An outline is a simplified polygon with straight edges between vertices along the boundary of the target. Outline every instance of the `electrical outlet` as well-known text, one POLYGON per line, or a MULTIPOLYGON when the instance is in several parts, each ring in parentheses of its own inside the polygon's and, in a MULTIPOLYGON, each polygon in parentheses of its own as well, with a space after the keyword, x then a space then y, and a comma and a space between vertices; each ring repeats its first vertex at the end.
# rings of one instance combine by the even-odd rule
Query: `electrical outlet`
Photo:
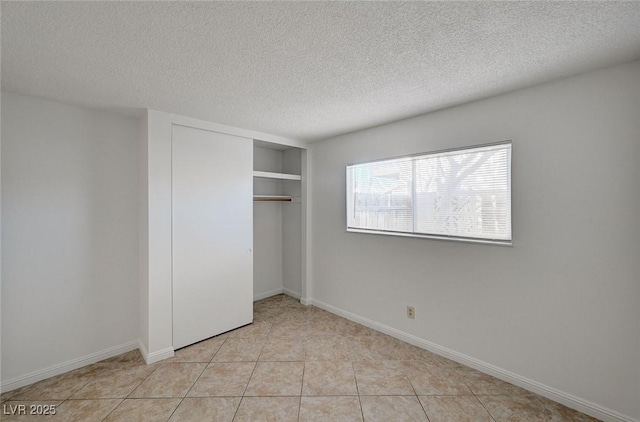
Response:
POLYGON ((414 307, 410 306, 407 306, 406 313, 407 311, 407 317, 411 319, 415 319, 415 311, 414 307))

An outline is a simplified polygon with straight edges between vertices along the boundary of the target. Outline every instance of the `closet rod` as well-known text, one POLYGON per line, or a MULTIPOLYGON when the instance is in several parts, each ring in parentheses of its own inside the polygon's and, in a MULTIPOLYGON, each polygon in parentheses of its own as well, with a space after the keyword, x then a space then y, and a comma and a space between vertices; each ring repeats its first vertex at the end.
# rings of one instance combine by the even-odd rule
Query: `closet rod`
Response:
POLYGON ((253 199, 254 202, 292 202, 292 197, 277 196, 254 196, 253 199))

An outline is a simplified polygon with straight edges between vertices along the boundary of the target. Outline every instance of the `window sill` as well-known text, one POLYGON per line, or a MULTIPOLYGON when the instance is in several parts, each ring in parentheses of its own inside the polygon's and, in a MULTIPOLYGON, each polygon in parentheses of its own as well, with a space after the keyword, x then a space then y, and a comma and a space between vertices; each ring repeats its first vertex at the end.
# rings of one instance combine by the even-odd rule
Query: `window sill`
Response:
POLYGON ((409 233, 387 231, 371 230, 351 228, 347 228, 346 231, 348 232, 368 234, 397 236, 401 237, 422 238, 436 240, 453 241, 467 243, 482 244, 486 244, 498 246, 505 246, 512 247, 513 245, 512 241, 493 240, 457 237, 453 237, 432 235, 409 233))

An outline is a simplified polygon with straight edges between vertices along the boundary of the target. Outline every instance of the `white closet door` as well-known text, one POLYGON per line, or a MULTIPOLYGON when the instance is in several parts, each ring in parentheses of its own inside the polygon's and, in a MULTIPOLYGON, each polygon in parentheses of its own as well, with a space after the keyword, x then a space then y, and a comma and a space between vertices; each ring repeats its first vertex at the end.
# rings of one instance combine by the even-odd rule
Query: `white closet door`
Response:
POLYGON ((253 140, 193 128, 174 125, 172 129, 172 237, 173 283, 173 345, 176 349, 249 323, 253 317, 252 305, 253 297, 253 206, 252 202, 253 140))

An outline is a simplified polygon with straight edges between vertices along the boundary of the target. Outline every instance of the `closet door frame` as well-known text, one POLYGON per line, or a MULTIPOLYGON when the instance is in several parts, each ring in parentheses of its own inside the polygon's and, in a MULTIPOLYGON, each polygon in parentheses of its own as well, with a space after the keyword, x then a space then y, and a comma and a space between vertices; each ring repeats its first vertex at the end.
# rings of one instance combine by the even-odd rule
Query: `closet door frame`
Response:
MULTIPOLYGON (((140 310, 138 346, 145 360, 149 364, 174 356, 172 328, 172 291, 171 188, 171 129, 173 124, 191 127, 289 146, 307 149, 306 142, 298 140, 206 121, 150 109, 145 109, 140 120, 139 145, 140 174, 139 183, 140 192, 139 213, 139 257, 140 261, 139 294, 140 310)), ((302 303, 311 303, 311 266, 306 262, 311 258, 304 252, 303 264, 302 303)), ((303 162, 303 220, 307 218, 307 211, 305 194, 307 185, 312 182, 306 170, 307 157, 303 162)), ((303 249, 312 240, 306 236, 311 227, 305 220, 303 232, 303 249)))

